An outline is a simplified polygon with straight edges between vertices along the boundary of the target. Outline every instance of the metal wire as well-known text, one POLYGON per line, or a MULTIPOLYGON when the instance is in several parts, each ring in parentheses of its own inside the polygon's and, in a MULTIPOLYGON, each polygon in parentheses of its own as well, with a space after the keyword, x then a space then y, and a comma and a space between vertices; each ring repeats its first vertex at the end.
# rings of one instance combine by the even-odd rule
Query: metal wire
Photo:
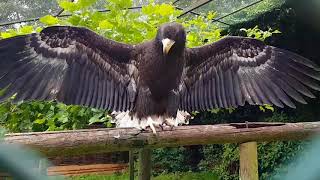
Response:
POLYGON ((257 1, 252 3, 248 5, 238 9, 230 13, 220 17, 216 18, 213 19, 212 22, 219 22, 220 20, 225 18, 229 16, 239 12, 243 10, 259 3, 265 0, 259 0, 257 1))
POLYGON ((201 2, 195 6, 193 8, 191 5, 191 8, 185 11, 180 15, 177 17, 179 18, 194 10, 199 8, 205 5, 206 4, 207 4, 213 0, 204 0, 206 1, 201 2))
POLYGON ((171 4, 175 4, 181 0, 176 0, 171 4))
MULTIPOLYGON (((231 26, 231 24, 229 24, 223 21, 219 20, 216 21, 218 22, 228 26, 231 26)), ((198 13, 193 11, 191 11, 188 13, 195 15, 200 16, 202 15, 198 13)), ((180 10, 184 10, 182 8, 178 7, 176 7, 176 9, 180 10)))

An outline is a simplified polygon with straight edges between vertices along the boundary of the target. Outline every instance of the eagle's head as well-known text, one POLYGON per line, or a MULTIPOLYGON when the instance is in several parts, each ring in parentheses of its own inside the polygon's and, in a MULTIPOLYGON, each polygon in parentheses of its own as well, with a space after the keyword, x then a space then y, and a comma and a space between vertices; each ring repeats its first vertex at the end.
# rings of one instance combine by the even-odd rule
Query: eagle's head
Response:
POLYGON ((186 33, 183 26, 181 24, 174 22, 170 23, 167 23, 160 26, 157 33, 156 39, 159 44, 161 44, 164 55, 166 55, 183 52, 184 48, 185 48, 186 38, 186 33))

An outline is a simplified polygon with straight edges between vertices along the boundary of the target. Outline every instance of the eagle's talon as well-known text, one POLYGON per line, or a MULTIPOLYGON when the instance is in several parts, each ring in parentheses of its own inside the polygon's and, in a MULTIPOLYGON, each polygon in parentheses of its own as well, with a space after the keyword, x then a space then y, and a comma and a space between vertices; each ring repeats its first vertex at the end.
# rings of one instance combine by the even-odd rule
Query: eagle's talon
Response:
POLYGON ((160 126, 158 127, 160 127, 163 132, 164 130, 165 124, 163 123, 158 125, 160 126))
POLYGON ((147 123, 151 129, 154 134, 156 134, 156 130, 154 126, 155 123, 156 125, 156 122, 151 119, 153 118, 149 117, 147 119, 147 123))

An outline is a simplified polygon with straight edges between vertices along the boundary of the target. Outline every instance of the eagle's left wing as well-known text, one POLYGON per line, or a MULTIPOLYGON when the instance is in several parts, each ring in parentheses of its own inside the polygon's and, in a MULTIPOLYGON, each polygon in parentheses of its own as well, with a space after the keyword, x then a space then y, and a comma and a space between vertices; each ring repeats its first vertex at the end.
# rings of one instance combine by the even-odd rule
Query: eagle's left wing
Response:
POLYGON ((5 100, 11 96, 16 95, 14 101, 26 100, 56 100, 68 104, 74 104, 116 111, 125 111, 133 108, 136 92, 135 84, 133 75, 137 74, 132 53, 135 49, 134 46, 113 41, 102 37, 86 28, 62 26, 47 27, 39 34, 31 34, 0 40, 0 91, 0 102, 5 100))
POLYGON ((235 107, 242 105, 246 102, 250 104, 273 104, 280 107, 284 104, 290 107, 294 108, 295 106, 289 97, 290 97, 301 103, 307 103, 300 94, 313 98, 315 96, 306 88, 309 87, 316 90, 320 90, 317 80, 320 80, 320 68, 315 64, 309 60, 291 52, 267 45, 256 39, 240 37, 226 37, 215 43, 196 48, 187 49, 186 56, 187 60, 180 93, 180 105, 179 109, 188 111, 205 110, 216 108, 222 108, 235 107))

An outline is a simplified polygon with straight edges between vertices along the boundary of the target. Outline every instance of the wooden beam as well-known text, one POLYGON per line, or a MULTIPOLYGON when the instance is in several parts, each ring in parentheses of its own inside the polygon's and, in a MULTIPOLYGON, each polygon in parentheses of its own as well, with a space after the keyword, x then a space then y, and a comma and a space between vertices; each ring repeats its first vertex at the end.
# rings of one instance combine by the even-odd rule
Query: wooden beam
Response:
POLYGON ((142 148, 139 152, 139 180, 150 180, 151 178, 151 173, 152 159, 151 161, 152 150, 148 148, 142 148))
POLYGON ((248 143, 244 143, 240 144, 240 174, 239 172, 240 178, 242 180, 258 180, 258 164, 257 147, 257 143, 255 142, 246 142, 248 143))
POLYGON ((38 150, 49 157, 58 156, 80 155, 97 153, 121 151, 128 151, 133 149, 148 148, 170 147, 190 145, 212 144, 233 143, 240 143, 253 141, 260 142, 267 141, 290 140, 300 140, 308 138, 313 135, 320 133, 320 122, 306 122, 302 123, 288 123, 284 124, 280 123, 250 123, 247 129, 246 124, 242 123, 234 124, 207 125, 193 126, 182 126, 173 128, 173 130, 167 129, 162 131, 158 130, 157 134, 154 134, 150 131, 143 131, 133 128, 119 128, 97 129, 82 130, 49 132, 10 134, 5 135, 3 142, 9 144, 21 144, 32 148, 38 150))

